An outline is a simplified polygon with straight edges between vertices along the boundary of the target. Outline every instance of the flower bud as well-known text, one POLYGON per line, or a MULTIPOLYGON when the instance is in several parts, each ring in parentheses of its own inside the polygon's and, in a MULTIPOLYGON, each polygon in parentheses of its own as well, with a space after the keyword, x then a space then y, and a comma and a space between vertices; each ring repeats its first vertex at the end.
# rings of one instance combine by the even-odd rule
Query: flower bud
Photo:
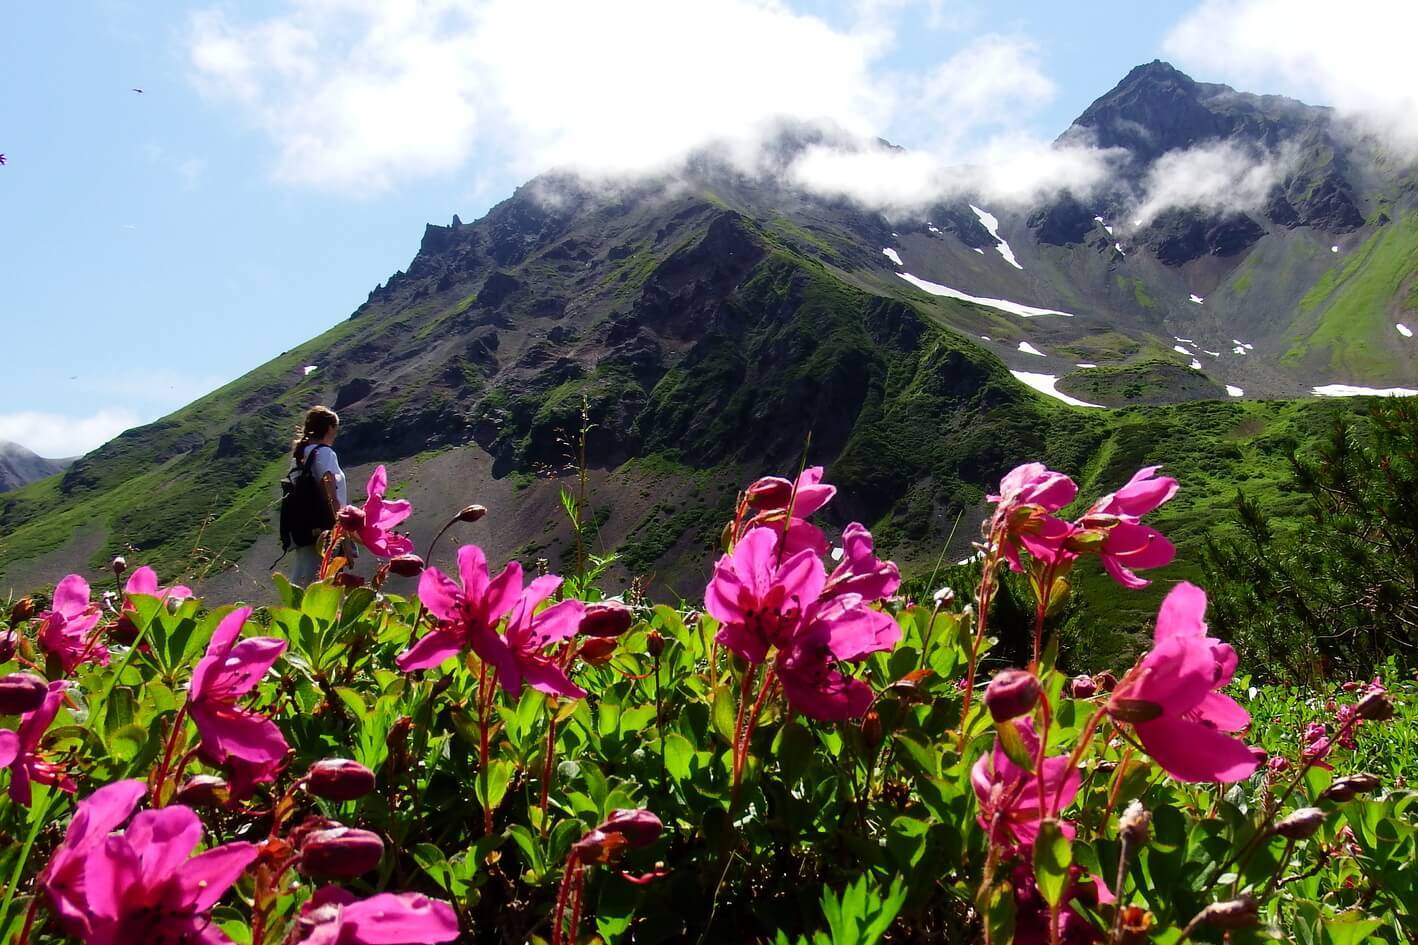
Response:
POLYGON ((1132 905, 1123 907, 1119 932, 1119 945, 1146 945, 1150 940, 1150 931, 1154 920, 1152 914, 1142 907, 1132 905))
POLYGON ((1131 698, 1121 698, 1115 695, 1107 703, 1107 710, 1110 715, 1121 721, 1135 724, 1154 720, 1163 714, 1162 705, 1146 700, 1131 698))
POLYGON ((1323 823, 1325 816, 1324 811, 1315 807, 1304 807, 1294 811, 1274 824, 1271 833, 1293 840, 1305 839, 1314 834, 1323 823))
POLYGON ((1093 678, 1100 691, 1104 693, 1110 693, 1116 688, 1118 681, 1116 676, 1112 672, 1104 671, 1096 674, 1093 678))
POLYGON ((1256 925, 1259 919, 1257 901, 1252 897, 1248 895, 1236 899, 1213 903, 1205 907, 1197 917, 1200 922, 1222 929, 1232 929, 1250 927, 1256 925))
POLYGON ((1357 704, 1356 711, 1358 718, 1371 721, 1386 721, 1392 719, 1394 715, 1394 708, 1392 700, 1388 693, 1382 690, 1374 690, 1365 695, 1357 704))
POLYGON ((995 722, 1002 723, 1029 713, 1039 701, 1041 688, 1036 677, 1026 671, 1015 669, 1007 669, 996 675, 985 690, 984 701, 995 722))
POLYGON ((1343 803, 1352 800, 1356 795, 1369 793, 1375 790, 1382 784, 1377 776, 1367 773, 1362 773, 1338 778, 1320 794, 1320 799, 1343 803))
POLYGON ((15 630, 0 630, 0 663, 5 663, 13 659, 18 648, 19 636, 15 630))
POLYGON ((665 641, 663 636, 659 632, 651 630, 646 635, 646 639, 647 649, 653 658, 658 659, 665 647, 665 641))
POLYGON ((946 586, 935 591, 932 596, 935 607, 945 608, 951 606, 955 599, 955 593, 952 587, 946 586))
POLYGON ((615 833, 624 836, 631 847, 647 846, 655 842, 664 827, 657 815, 646 809, 618 809, 613 811, 598 829, 608 833, 615 833))
POLYGON ((384 844, 379 835, 367 830, 339 826, 310 833, 300 843, 300 869, 308 876, 324 879, 341 879, 357 877, 377 867, 382 859, 384 844))
POLYGON ((1088 699, 1095 695, 1099 689, 1092 677, 1085 674, 1076 676, 1070 681, 1069 690, 1071 697, 1077 699, 1088 699))
POLYGON ((1282 772, 1289 769, 1290 763, 1288 759, 1279 755, 1274 755, 1269 757, 1266 763, 1267 768, 1273 772, 1282 772))
POLYGON ((32 674, 20 672, 0 676, 0 715, 17 715, 32 711, 43 703, 48 692, 48 687, 45 682, 32 674))
POLYGON ((578 632, 583 635, 597 637, 618 637, 629 629, 633 621, 633 615, 629 608, 619 602, 605 601, 586 605, 578 632))
POLYGON ((1150 837, 1150 829, 1151 817, 1150 812, 1143 806, 1139 800, 1133 799, 1120 817, 1119 834, 1125 844, 1135 849, 1146 844, 1150 837))
POLYGON ((760 509, 781 509, 786 508, 792 496, 793 485, 785 479, 777 477, 763 477, 751 484, 745 492, 751 506, 760 509))
POLYGON ((618 640, 613 637, 590 636, 579 647, 578 655, 586 664, 599 666, 609 662, 613 656, 618 645, 618 640))
POLYGON ((366 582, 365 578, 350 571, 341 571, 332 578, 332 584, 337 587, 352 589, 364 586, 366 582))
POLYGON ((474 523, 480 520, 486 516, 487 510, 484 506, 476 504, 472 504, 463 508, 456 517, 456 520, 466 523, 474 523))
POLYGON ((127 563, 125 558, 120 555, 113 558, 111 563, 111 567, 116 576, 121 576, 127 569, 127 563))
POLYGON ((410 553, 395 556, 389 560, 389 572, 402 577, 415 577, 420 575, 425 567, 425 562, 421 557, 415 554, 410 553))
POLYGON ((339 509, 337 517, 338 524, 347 531, 357 531, 365 526, 365 515, 362 508, 351 505, 346 505, 339 509))
POLYGON ((337 758, 320 760, 312 765, 308 773, 306 788, 314 796, 335 801, 352 801, 367 795, 375 789, 375 775, 370 769, 353 760, 337 758))
POLYGON ((883 726, 878 712, 874 709, 870 709, 864 716, 860 726, 860 730, 864 741, 872 750, 880 745, 884 736, 883 726))
POLYGON ((224 779, 213 775, 197 775, 188 779, 178 790, 174 798, 177 803, 196 808, 214 808, 226 806, 230 799, 230 787, 224 779))
POLYGON ((31 618, 35 613, 35 606, 33 600, 29 597, 23 597, 12 606, 10 614, 10 624, 13 626, 23 621, 31 618))

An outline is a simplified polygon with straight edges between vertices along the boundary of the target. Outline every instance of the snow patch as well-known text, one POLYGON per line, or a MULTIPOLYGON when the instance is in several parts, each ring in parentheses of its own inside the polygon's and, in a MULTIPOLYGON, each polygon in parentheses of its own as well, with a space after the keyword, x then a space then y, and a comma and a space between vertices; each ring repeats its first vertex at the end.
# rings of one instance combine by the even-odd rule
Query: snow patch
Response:
POLYGON ((1025 341, 1019 343, 1018 350, 1024 353, 1045 357, 1047 356, 1029 343, 1030 342, 1025 341))
POLYGON ((1357 396, 1383 396, 1388 397, 1411 396, 1418 396, 1418 390, 1398 387, 1380 389, 1344 384, 1330 384, 1312 388, 1312 392, 1315 396, 1334 397, 1357 396))
POLYGON ((1202 349, 1203 352, 1214 358, 1219 358, 1222 354, 1220 352, 1216 352, 1205 349, 1202 349))
POLYGON ((1080 368, 1087 368, 1089 369, 1098 367, 1096 363, 1086 362, 1079 362, 1075 365, 1080 368))
POLYGON ((1189 365, 1192 370, 1199 371, 1203 369, 1201 362, 1197 359, 1193 358, 1189 365))
POLYGON ((1194 294, 1189 294, 1189 301, 1196 304, 1204 304, 1204 298, 1194 294))
POLYGON ((991 337, 987 335, 980 335, 981 339, 987 341, 992 341, 991 337))
POLYGON ((1186 355, 1190 355, 1194 353, 1181 345, 1174 345, 1173 350, 1181 354, 1186 355))
POLYGON ((1028 386, 1042 393, 1074 406, 1099 408, 1103 406, 1083 401, 1056 390, 1057 376, 1048 374, 1017 371, 1011 370, 1011 374, 1017 379, 1028 386))
POLYGON ((1339 245, 1332 245, 1330 249, 1331 253, 1339 253, 1339 245))
POLYGON ((969 206, 981 223, 996 241, 996 249, 1007 262, 1018 269, 1023 269, 1015 257, 1007 241, 1000 237, 998 233, 998 219, 992 214, 973 205, 969 206))
POLYGON ((902 266, 904 265, 897 251, 892 248, 883 248, 881 252, 897 266, 902 266))
POLYGON ((1114 231, 1112 226, 1108 225, 1101 216, 1095 216, 1093 219, 1102 226, 1108 234, 1112 235, 1114 231))
POLYGON ((1236 346, 1232 349, 1234 354, 1241 355, 1246 354, 1246 348, 1242 346, 1236 346))
POLYGON ((1115 249, 1118 254, 1126 257, 1127 253, 1124 251, 1119 242, 1115 242, 1115 249))
POLYGON ((973 247, 973 251, 980 255, 984 255, 984 249, 977 247, 973 247))
POLYGON ((305 365, 302 369, 303 375, 307 376, 314 372, 319 368, 315 365, 305 365))
POLYGON ((1191 345, 1195 345, 1196 343, 1194 340, 1180 337, 1181 336, 1173 336, 1175 340, 1181 343, 1191 345))
POLYGON ((932 223, 930 221, 926 221, 926 226, 929 232, 935 235, 941 235, 941 231, 932 223))
POLYGON ((1248 351, 1253 350, 1254 346, 1253 344, 1246 343, 1234 338, 1232 340, 1233 344, 1242 348, 1248 351))
POLYGON ((1413 337, 1413 331, 1404 324, 1398 322, 1395 326, 1396 330, 1405 338, 1409 338, 1413 337))
POLYGON ((1242 388, 1229 384, 1225 386, 1227 394, 1232 397, 1240 397, 1244 395, 1244 391, 1242 388))
POLYGON ((901 278, 931 294, 981 305, 1027 318, 1045 315, 1057 315, 1065 317, 1073 317, 1072 313, 1030 306, 1006 300, 976 297, 952 288, 925 280, 908 273, 896 273, 901 278))

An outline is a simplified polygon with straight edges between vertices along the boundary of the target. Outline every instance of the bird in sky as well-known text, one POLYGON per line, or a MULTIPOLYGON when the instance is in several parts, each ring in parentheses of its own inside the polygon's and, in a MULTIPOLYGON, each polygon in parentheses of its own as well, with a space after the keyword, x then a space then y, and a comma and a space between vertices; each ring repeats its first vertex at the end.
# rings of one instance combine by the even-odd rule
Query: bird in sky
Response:
POLYGON ((132 91, 139 94, 143 94, 144 90, 140 88, 132 88, 131 91, 132 91))
POLYGON ((6 159, 4 154, 0 152, 0 166, 2 166, 6 163, 6 159))

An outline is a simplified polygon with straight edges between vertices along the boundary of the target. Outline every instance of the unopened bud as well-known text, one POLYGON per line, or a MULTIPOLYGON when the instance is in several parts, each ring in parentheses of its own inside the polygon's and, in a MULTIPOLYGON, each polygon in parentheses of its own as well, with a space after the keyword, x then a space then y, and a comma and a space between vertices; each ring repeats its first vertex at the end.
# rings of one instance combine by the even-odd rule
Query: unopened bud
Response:
POLYGON ((1319 795, 1321 799, 1342 803, 1352 800, 1356 795, 1369 793, 1377 789, 1382 783, 1377 776, 1367 773, 1362 773, 1342 777, 1337 779, 1319 795))
POLYGON ((308 876, 325 879, 337 879, 357 877, 377 867, 382 860, 384 845, 378 834, 365 830, 341 826, 309 833, 300 844, 300 869, 308 876))
POLYGON ((364 586, 366 582, 365 578, 349 571, 342 571, 333 577, 332 582, 333 586, 349 589, 358 588, 364 586))
POLYGON ((1293 840, 1304 839, 1314 834, 1323 823, 1325 815, 1321 809, 1314 807, 1304 807, 1294 811, 1274 824, 1271 833, 1293 840))
POLYGON ((653 658, 658 658, 662 653, 665 646, 665 641, 663 636, 657 631, 651 630, 646 635, 646 641, 647 649, 653 658))
POLYGON ((32 711, 42 705, 48 692, 48 685, 42 680, 31 674, 21 672, 0 676, 0 715, 18 715, 32 711))
POLYGON ((370 769, 359 763, 349 759, 334 758, 317 761, 309 770, 306 787, 311 795, 334 801, 352 801, 367 795, 375 789, 375 775, 370 769))
POLYGON ((942 608, 948 607, 955 601, 955 593, 952 587, 946 586, 935 591, 933 595, 933 599, 935 606, 942 608))
POLYGON ((1146 844, 1150 837, 1151 816, 1149 811, 1143 806, 1139 800, 1133 799, 1121 815, 1119 833, 1125 844, 1135 849, 1146 844))
POLYGON ((197 775, 188 779, 177 791, 174 799, 177 803, 196 808, 216 808, 225 806, 230 801, 230 787, 225 779, 212 775, 197 775))
POLYGON ((997 674, 987 687, 984 700, 995 722, 1002 723, 1029 713, 1039 701, 1041 688, 1036 677, 1026 671, 1015 669, 1008 669, 997 674))
POLYGON ((1217 928, 1226 929, 1244 928, 1256 925, 1258 921, 1258 906, 1256 900, 1249 896, 1243 896, 1236 899, 1213 903, 1204 908, 1197 918, 1201 922, 1217 928))
POLYGON ((365 526, 365 514, 362 508, 351 505, 346 505, 339 509, 337 517, 338 524, 347 531, 357 531, 365 526))
POLYGON ((1093 678, 1087 675, 1079 675, 1070 680, 1069 689, 1071 697, 1077 699, 1088 699, 1095 695, 1099 689, 1093 678))
POLYGON ((593 636, 587 638, 581 645, 578 651, 578 656, 589 665, 602 665, 610 661, 614 654, 619 641, 614 637, 603 637, 593 636))
POLYGON ((883 737, 883 728, 879 713, 875 709, 871 709, 864 715, 860 728, 863 739, 869 748, 874 749, 881 744, 883 737))
POLYGON ((402 577, 415 577, 421 574, 425 567, 425 562, 419 555, 409 553, 396 556, 389 560, 389 568, 390 572, 402 577))
POLYGON ((456 517, 458 521, 466 523, 474 523, 484 518, 487 514, 487 510, 484 506, 476 504, 472 504, 463 508, 456 517))
POLYGON ((785 479, 777 477, 763 477, 749 486, 745 493, 751 506, 760 509, 785 509, 792 497, 793 485, 785 479))
POLYGON ((663 829, 663 824, 657 815, 647 809, 618 809, 613 811, 598 829, 608 833, 616 833, 624 836, 631 847, 648 846, 656 841, 663 829))
POLYGON ((13 659, 18 648, 19 636, 15 630, 0 630, 0 663, 5 663, 13 659))
POLYGON ((121 576, 127 569, 127 564, 126 559, 122 556, 115 556, 112 560, 111 567, 116 576, 121 576))
POLYGON ((1392 719, 1394 715, 1394 706, 1391 698, 1386 691, 1374 690, 1365 695, 1356 705, 1356 714, 1358 718, 1371 721, 1386 721, 1392 719))
POLYGON ((31 618, 35 613, 35 606, 33 600, 28 597, 23 597, 12 606, 10 614, 10 624, 13 626, 23 621, 31 618))
POLYGON ((1154 720, 1163 714, 1162 705, 1146 700, 1131 698, 1120 698, 1115 696, 1107 703, 1107 710, 1109 714, 1120 721, 1136 724, 1154 720))
POLYGON ((1106 693, 1110 693, 1116 688, 1118 681, 1116 676, 1112 672, 1104 671, 1096 674, 1093 678, 1100 691, 1106 693))
POLYGON ((586 605, 579 627, 579 633, 586 636, 601 637, 618 637, 629 629, 633 621, 633 615, 629 608, 619 602, 605 601, 586 605))

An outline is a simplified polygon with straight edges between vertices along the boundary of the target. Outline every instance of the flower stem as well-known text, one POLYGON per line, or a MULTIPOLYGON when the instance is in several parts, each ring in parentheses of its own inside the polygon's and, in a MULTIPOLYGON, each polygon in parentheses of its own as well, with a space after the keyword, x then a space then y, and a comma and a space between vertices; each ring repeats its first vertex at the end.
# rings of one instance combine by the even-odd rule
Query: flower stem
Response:
MULTIPOLYGON (((575 877, 580 871, 580 866, 577 855, 574 851, 568 856, 552 917, 552 945, 562 945, 565 914, 575 877)), ((574 928, 572 934, 574 942, 574 928)))
POLYGON ((996 536, 992 536, 990 551, 984 559, 982 578, 977 590, 977 628, 971 647, 967 668, 966 687, 962 705, 958 746, 958 750, 963 756, 968 730, 968 719, 974 691, 976 668, 980 650, 986 635, 989 608, 994 592, 994 572, 998 563, 997 550, 999 543, 996 536))
POLYGON ((157 771, 152 788, 154 805, 160 807, 164 805, 163 788, 169 773, 169 769, 179 736, 185 731, 185 722, 188 709, 188 705, 185 701, 175 715, 172 728, 167 741, 161 763, 157 771))
POLYGON ((544 839, 550 831, 547 815, 549 793, 554 771, 553 767, 557 726, 556 697, 549 697, 546 703, 548 712, 548 729, 543 761, 543 771, 539 802, 542 819, 541 832, 544 839))

